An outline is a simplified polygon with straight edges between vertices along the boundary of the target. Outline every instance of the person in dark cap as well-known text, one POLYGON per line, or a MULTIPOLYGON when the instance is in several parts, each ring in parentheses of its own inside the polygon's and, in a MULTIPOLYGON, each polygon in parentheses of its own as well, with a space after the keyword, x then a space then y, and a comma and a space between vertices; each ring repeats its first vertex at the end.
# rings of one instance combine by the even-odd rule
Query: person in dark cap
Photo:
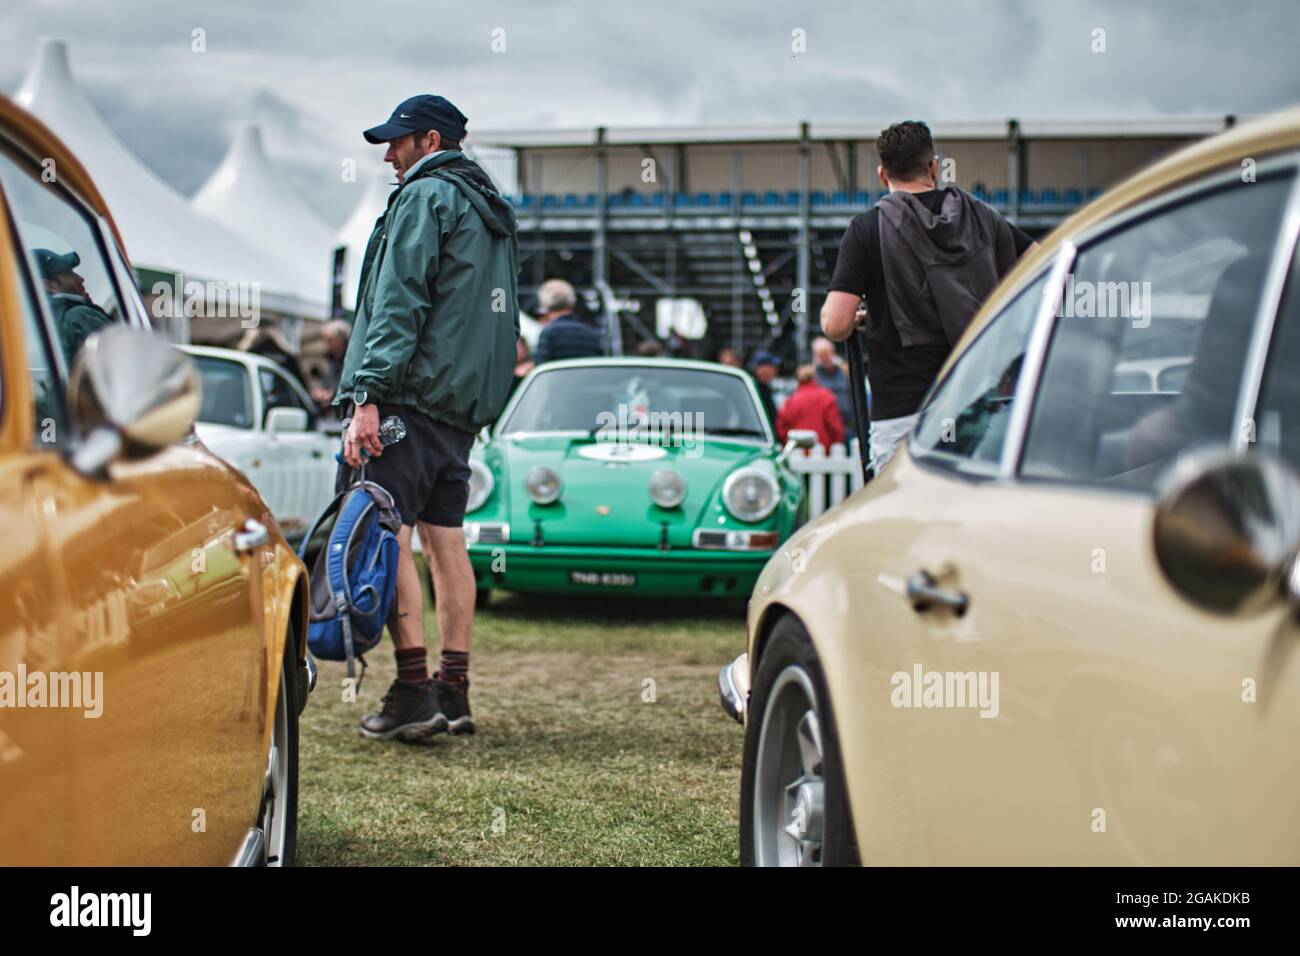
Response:
POLYGON ((111 316, 92 301, 85 287, 84 278, 74 270, 80 263, 79 255, 74 250, 60 255, 48 249, 38 248, 33 251, 49 298, 57 332, 69 367, 86 339, 92 334, 113 321, 111 316))
POLYGON ((402 517, 395 611, 388 624, 396 648, 397 676, 379 712, 363 716, 359 730, 365 738, 410 740, 438 732, 472 733, 475 727, 468 703, 469 657, 476 584, 463 533, 469 478, 468 455, 478 431, 499 416, 513 383, 520 327, 517 289, 518 249, 514 212, 483 170, 461 151, 468 119, 443 96, 419 95, 401 102, 387 122, 365 131, 366 141, 387 146, 386 158, 400 181, 370 238, 362 265, 356 315, 333 405, 351 407, 337 489, 345 489, 368 453, 364 475, 389 490, 402 517), (437 598, 437 622, 442 645, 436 673, 430 679, 423 626, 424 593, 411 551, 411 538, 417 523, 437 598), (379 440, 380 423, 396 415, 405 425, 405 437, 385 447, 379 440))
POLYGON ((750 364, 750 369, 753 376, 764 408, 774 426, 777 419, 777 411, 775 401, 771 389, 771 382, 776 378, 780 368, 780 359, 770 351, 761 350, 752 357, 750 364))

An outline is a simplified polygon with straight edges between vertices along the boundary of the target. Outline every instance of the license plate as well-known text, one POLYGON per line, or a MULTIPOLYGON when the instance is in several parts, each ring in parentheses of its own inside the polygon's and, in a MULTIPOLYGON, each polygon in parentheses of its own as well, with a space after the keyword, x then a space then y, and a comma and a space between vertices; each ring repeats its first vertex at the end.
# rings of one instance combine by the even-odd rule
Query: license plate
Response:
POLYGON ((631 587, 636 585, 636 575, 630 573, 612 572, 576 571, 571 571, 569 576, 571 583, 580 585, 604 587, 631 587))

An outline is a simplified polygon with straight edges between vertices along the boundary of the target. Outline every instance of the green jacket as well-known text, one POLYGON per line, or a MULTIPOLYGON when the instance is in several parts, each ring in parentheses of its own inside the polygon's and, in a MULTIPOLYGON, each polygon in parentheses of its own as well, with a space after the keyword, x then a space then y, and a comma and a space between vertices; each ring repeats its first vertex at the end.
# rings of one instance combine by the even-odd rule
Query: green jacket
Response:
POLYGON ((70 368, 84 341, 92 334, 112 322, 111 317, 92 301, 84 297, 69 293, 61 293, 50 296, 50 305, 67 363, 70 368))
POLYGON ((513 383, 519 325, 517 300, 518 248, 514 212, 478 166, 453 149, 426 160, 389 198, 387 210, 377 221, 362 263, 355 321, 333 405, 352 400, 355 389, 364 388, 368 401, 407 405, 463 431, 475 432, 498 417, 513 383))

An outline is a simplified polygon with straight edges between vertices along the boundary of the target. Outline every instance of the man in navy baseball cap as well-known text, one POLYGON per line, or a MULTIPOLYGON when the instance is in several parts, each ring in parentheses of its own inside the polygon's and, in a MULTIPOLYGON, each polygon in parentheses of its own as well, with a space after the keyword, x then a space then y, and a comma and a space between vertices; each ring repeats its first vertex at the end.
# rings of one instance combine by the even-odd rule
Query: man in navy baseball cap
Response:
POLYGON ((448 100, 438 95, 421 94, 405 100, 395 109, 387 122, 364 131, 365 140, 373 144, 387 143, 389 147, 384 160, 392 165, 400 182, 406 172, 421 158, 434 152, 459 148, 466 134, 467 117, 448 100))

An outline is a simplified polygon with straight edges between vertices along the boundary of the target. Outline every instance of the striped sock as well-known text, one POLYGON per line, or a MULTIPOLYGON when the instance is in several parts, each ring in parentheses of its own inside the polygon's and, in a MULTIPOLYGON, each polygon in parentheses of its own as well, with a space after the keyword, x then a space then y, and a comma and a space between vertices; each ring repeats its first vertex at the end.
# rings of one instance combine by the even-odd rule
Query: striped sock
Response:
POLYGON ((469 651, 464 652, 443 650, 440 655, 437 677, 447 683, 457 685, 463 685, 468 682, 469 662, 469 651))
POLYGON ((395 650, 395 655, 397 667, 397 679, 402 682, 413 683, 423 683, 429 680, 429 675, 427 667, 427 650, 423 647, 395 650))

